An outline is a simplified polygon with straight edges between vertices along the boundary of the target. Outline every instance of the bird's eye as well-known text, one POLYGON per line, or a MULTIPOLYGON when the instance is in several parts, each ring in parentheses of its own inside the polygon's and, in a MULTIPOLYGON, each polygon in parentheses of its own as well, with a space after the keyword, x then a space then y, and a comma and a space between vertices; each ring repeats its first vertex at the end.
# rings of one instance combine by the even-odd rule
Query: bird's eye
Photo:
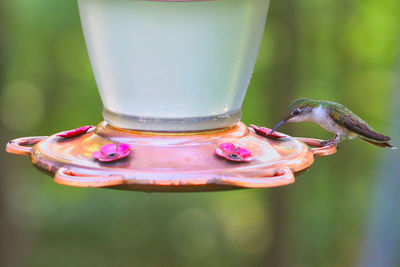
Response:
POLYGON ((300 113, 300 109, 296 109, 293 111, 293 115, 299 115, 300 113))

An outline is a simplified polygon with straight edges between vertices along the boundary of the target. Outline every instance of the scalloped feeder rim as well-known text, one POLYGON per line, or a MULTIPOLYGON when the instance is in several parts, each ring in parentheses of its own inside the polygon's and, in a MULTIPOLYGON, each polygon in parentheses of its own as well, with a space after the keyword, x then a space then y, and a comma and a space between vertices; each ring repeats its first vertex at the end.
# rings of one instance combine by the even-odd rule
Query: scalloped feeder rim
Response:
POLYGON ((302 171, 310 167, 314 160, 314 156, 324 156, 334 154, 337 149, 333 146, 327 146, 321 147, 321 140, 306 138, 295 138, 288 136, 279 140, 270 139, 259 135, 241 123, 222 131, 193 133, 189 135, 175 134, 158 134, 117 129, 102 121, 94 130, 72 138, 65 139, 56 135, 37 137, 26 137, 13 140, 8 143, 6 149, 10 153, 29 156, 35 166, 55 176, 53 181, 64 185, 82 187, 102 187, 141 191, 164 191, 177 192, 222 190, 244 188, 261 188, 282 186, 294 183, 294 173, 302 171), (127 158, 108 163, 99 162, 92 158, 92 153, 99 150, 103 145, 112 143, 125 143, 131 146, 131 153, 127 158), (219 144, 228 142, 237 144, 252 152, 254 160, 250 162, 231 162, 216 155, 215 151, 219 144), (312 149, 307 145, 318 146, 312 149))

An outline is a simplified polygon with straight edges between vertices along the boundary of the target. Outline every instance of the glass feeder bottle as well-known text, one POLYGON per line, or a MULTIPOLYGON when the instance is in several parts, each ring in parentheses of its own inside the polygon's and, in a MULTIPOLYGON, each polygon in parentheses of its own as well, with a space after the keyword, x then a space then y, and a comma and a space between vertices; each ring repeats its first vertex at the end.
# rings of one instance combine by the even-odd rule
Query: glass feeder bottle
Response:
POLYGON ((241 108, 252 74, 264 29, 268 8, 269 0, 169 1, 117 0, 78 0, 83 30, 92 65, 104 108, 103 115, 106 121, 116 127, 139 130, 154 131, 197 131, 228 127, 241 120, 241 108))

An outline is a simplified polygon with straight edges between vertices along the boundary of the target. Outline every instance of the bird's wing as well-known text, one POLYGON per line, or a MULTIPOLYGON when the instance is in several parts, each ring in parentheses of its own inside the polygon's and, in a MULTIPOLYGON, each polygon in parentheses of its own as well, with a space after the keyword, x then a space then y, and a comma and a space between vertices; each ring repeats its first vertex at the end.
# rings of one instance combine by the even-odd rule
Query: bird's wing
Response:
POLYGON ((371 139, 378 141, 389 141, 392 139, 388 136, 386 136, 377 132, 371 128, 368 124, 364 122, 360 119, 358 117, 356 118, 350 114, 344 114, 344 113, 339 111, 339 110, 333 107, 329 109, 329 114, 332 119, 337 123, 342 126, 358 134, 371 139))

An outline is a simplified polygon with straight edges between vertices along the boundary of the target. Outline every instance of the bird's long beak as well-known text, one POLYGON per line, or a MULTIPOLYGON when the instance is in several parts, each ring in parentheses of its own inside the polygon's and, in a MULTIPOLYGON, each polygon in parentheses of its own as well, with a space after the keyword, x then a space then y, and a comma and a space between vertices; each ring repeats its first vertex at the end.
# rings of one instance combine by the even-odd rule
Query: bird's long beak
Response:
POLYGON ((269 134, 272 134, 274 132, 281 126, 287 122, 287 120, 283 119, 285 120, 283 120, 276 125, 270 132, 269 134))

